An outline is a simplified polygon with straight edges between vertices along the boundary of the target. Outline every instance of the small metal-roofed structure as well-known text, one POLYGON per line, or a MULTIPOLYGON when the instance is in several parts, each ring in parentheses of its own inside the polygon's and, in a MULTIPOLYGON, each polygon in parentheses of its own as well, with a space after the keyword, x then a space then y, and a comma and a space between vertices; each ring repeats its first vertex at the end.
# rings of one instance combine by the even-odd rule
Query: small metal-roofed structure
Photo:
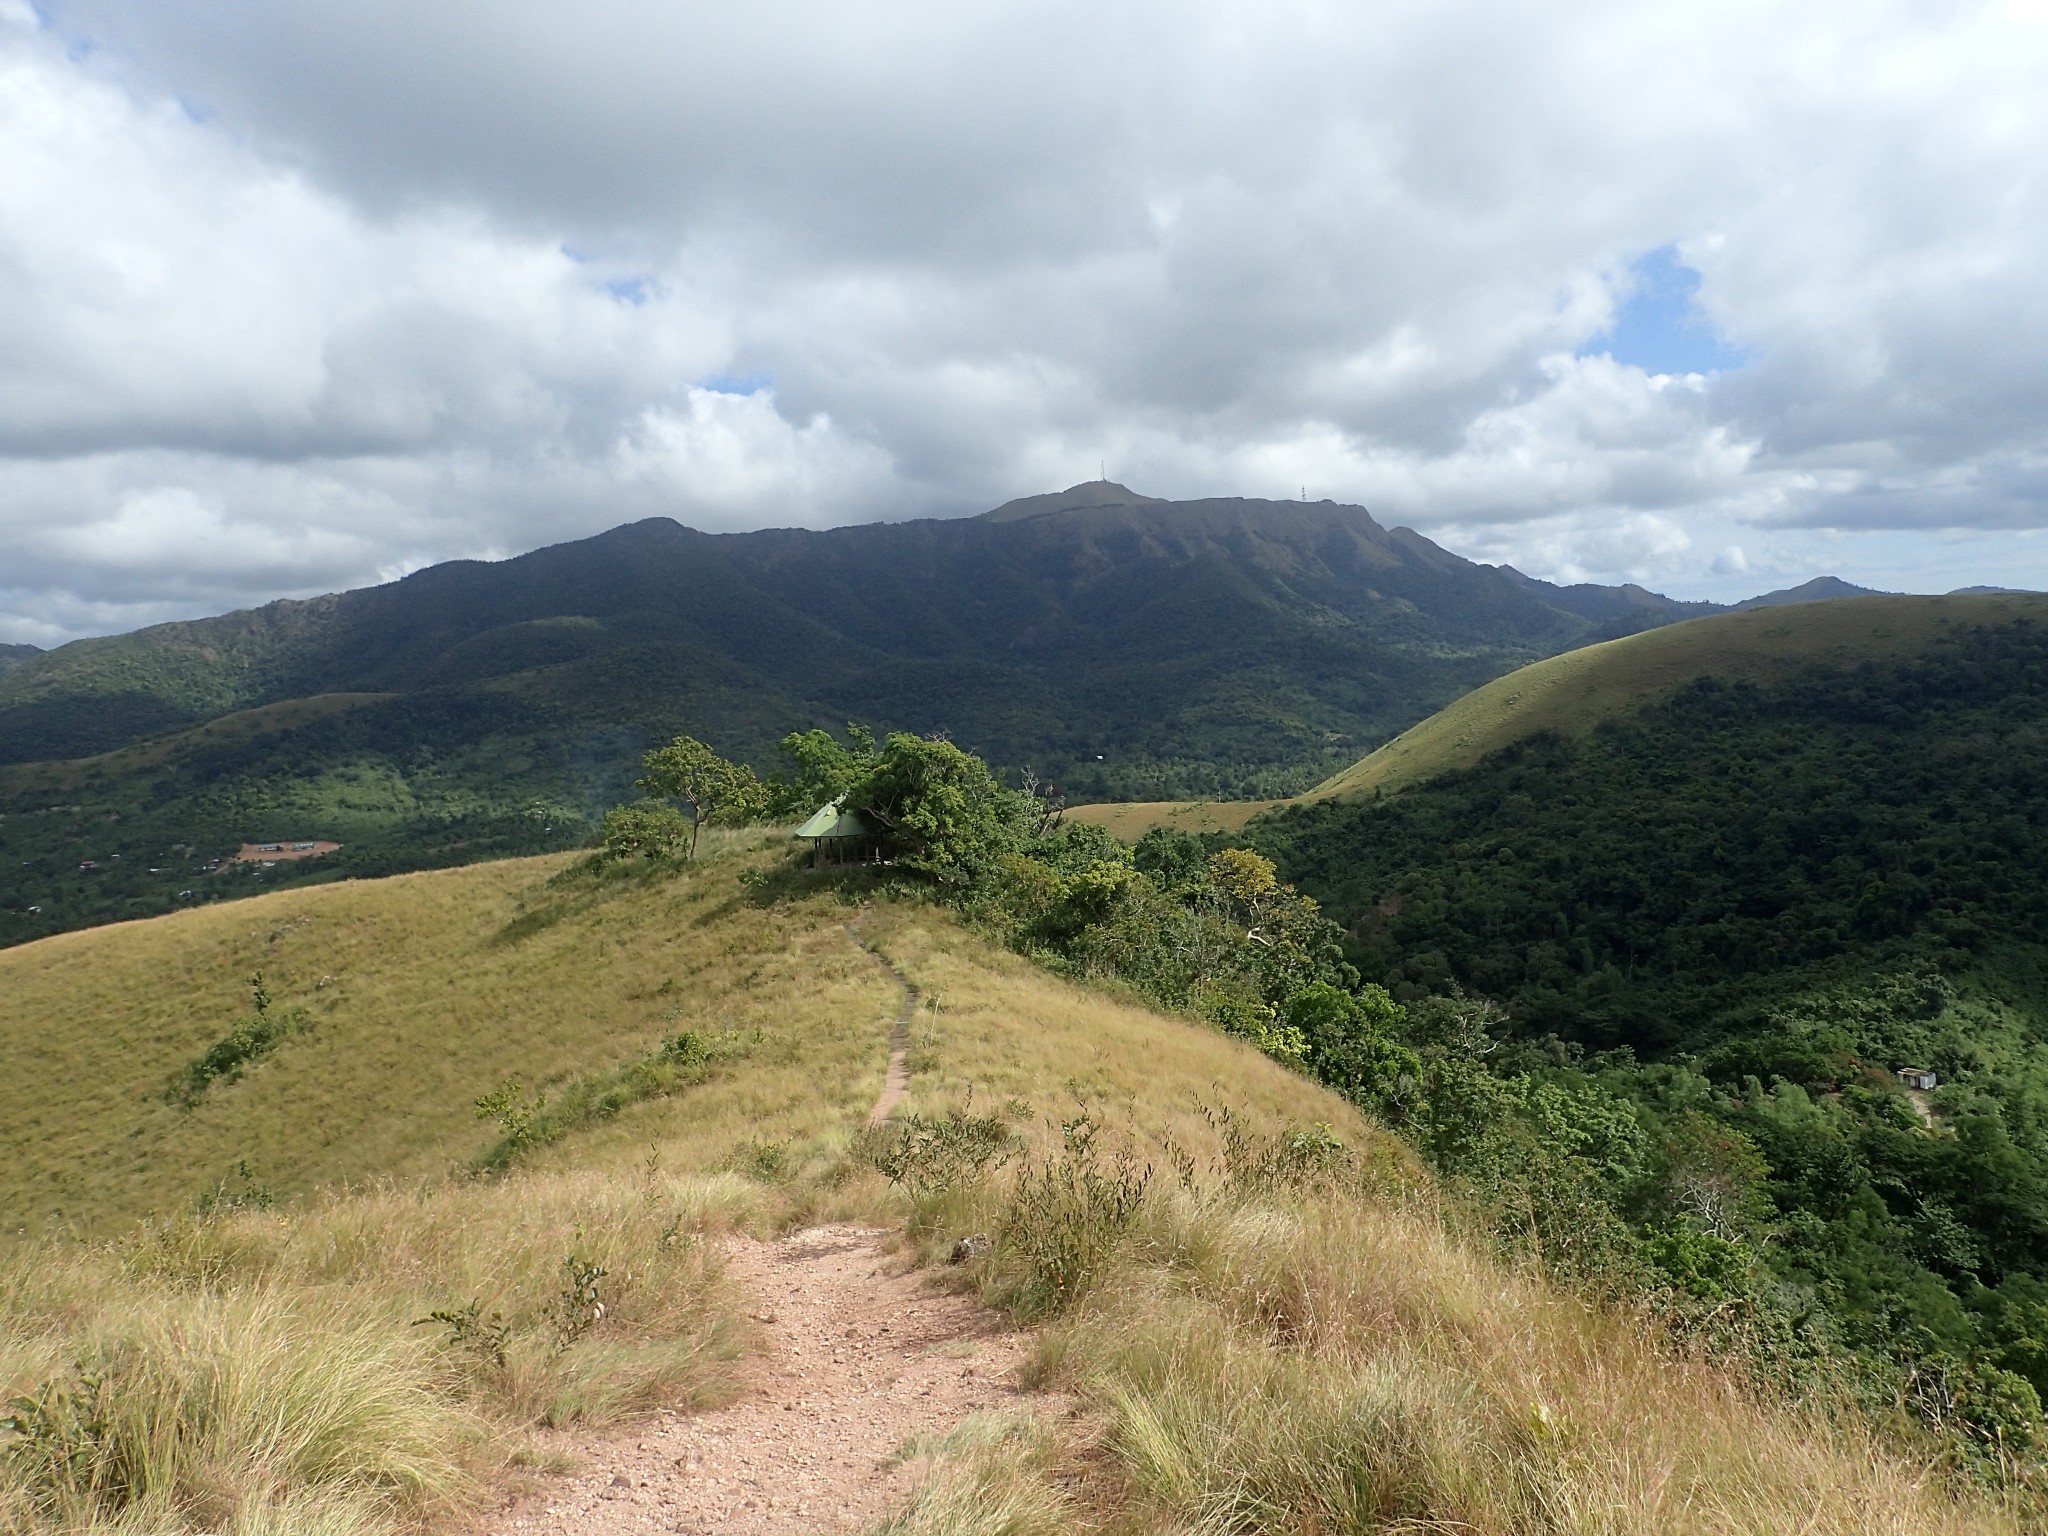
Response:
POLYGON ((820 808, 795 830, 793 837, 812 842, 812 863, 838 863, 877 860, 880 856, 881 830, 857 811, 843 808, 843 797, 820 808))

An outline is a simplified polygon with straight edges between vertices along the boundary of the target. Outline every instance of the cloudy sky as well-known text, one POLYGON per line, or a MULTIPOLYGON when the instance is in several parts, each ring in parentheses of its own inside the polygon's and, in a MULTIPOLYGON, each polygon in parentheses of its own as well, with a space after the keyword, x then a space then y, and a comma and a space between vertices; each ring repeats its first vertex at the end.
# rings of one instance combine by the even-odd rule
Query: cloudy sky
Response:
POLYGON ((2048 2, 1461 0, 697 4, 657 0, 0 0, 0 639, 41 643, 374 581, 450 556, 510 554, 659 512, 708 530, 962 514, 1097 475, 1158 495, 1300 495, 1355 501, 1465 553, 1555 579, 1638 580, 1683 596, 1737 597, 1827 571, 1899 591, 2048 580, 2048 2))

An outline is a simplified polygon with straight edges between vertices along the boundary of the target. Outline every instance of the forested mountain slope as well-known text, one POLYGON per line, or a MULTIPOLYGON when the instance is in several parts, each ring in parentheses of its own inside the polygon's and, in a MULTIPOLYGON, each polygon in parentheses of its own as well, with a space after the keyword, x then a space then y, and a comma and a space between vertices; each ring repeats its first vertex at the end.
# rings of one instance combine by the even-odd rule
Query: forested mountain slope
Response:
POLYGON ((491 689, 586 720, 666 724, 684 714, 735 750, 760 753, 792 714, 869 714, 917 729, 943 729, 1004 759, 1066 768, 1108 749, 1150 763, 1191 756, 1243 765, 1280 763, 1328 750, 1330 738, 1365 739, 1521 659, 1699 611, 1636 589, 1558 588, 1460 559, 1408 530, 1383 530, 1362 508, 1258 501, 1160 502, 1106 484, 1012 504, 982 518, 709 536, 660 518, 499 563, 449 562, 385 586, 74 644, 31 660, 0 688, 0 748, 11 761, 75 757, 238 708, 320 693, 491 689))
POLYGON ((1357 506, 1241 500, 1165 503, 1101 482, 966 519, 708 536, 660 518, 499 563, 452 562, 381 587, 73 644, 30 659, 0 681, 0 775, 0 941, 153 910, 218 888, 204 862, 244 841, 329 837, 346 845, 319 869, 374 873, 574 842, 606 805, 626 796, 640 750, 682 730, 765 766, 784 732, 849 719, 950 736, 1009 769, 1033 768, 1070 796, 1281 793, 1302 786, 1483 681, 1531 659, 1699 611, 1635 588, 1557 587, 1459 558, 1409 530, 1383 528, 1357 506), (190 733, 191 726, 233 713, 236 730, 190 733))
POLYGON ((1246 835, 1347 928, 1354 963, 1400 998, 1462 989, 1505 1005, 1503 1062, 1590 1104, 1626 1102, 1662 1149, 1638 1170, 1619 1161, 1610 1194, 1627 1215, 1659 1157, 1688 1168, 1688 1222, 1765 1257, 1791 1305, 1869 1356, 1990 1362, 2048 1393, 2048 604, 2037 598, 1869 599, 1808 611, 1731 615, 1605 648, 1607 665, 1633 651, 1676 667, 1679 647, 1696 648, 1695 676, 1662 671, 1657 689, 1604 688, 1605 714, 1537 713, 1548 730, 1501 732, 1506 744, 1430 779, 1292 806, 1253 824, 1246 835), (1728 637, 1776 619, 1801 665, 1730 669, 1728 637), (1824 622, 1835 635, 1878 621, 1863 659, 1813 645, 1824 622), (1932 1068, 1941 1084, 1916 1099, 1894 1075, 1900 1067, 1932 1068))

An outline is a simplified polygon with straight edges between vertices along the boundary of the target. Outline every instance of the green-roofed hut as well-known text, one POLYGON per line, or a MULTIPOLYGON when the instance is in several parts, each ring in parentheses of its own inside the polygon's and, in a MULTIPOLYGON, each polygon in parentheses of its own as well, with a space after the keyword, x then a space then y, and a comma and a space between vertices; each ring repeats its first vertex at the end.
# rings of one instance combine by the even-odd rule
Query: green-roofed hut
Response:
POLYGON ((820 808, 795 830, 794 837, 812 842, 812 864, 868 861, 880 858, 881 832, 857 811, 844 809, 841 800, 836 800, 820 808))

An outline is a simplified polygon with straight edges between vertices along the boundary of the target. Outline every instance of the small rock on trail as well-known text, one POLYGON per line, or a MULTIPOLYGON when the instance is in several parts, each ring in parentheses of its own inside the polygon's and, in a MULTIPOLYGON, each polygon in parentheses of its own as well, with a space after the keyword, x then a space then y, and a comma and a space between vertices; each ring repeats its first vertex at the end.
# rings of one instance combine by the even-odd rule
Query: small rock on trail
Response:
POLYGON ((735 1238, 728 1245, 730 1266, 770 1344, 739 1401, 724 1409, 691 1416, 668 1414, 606 1438, 563 1437, 584 1468, 488 1523, 495 1536, 616 1536, 647 1531, 729 1536, 859 1531, 904 1504, 925 1469, 895 1456, 916 1435, 941 1435, 974 1412, 1024 1403, 1013 1381, 1024 1338, 970 1297, 935 1291, 922 1274, 891 1274, 882 1250, 883 1231, 827 1225, 772 1243, 735 1238))

